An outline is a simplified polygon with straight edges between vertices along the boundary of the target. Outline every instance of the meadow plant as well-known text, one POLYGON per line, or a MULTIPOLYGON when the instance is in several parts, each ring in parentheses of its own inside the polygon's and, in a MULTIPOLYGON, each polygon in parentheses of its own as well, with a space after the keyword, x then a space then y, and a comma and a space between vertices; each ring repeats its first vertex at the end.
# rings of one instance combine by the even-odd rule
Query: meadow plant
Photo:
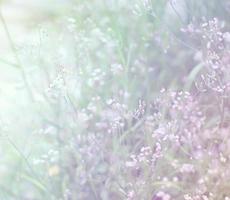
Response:
MULTIPOLYGON (((0 181, 0 194, 4 200, 133 200, 230 200, 230 137, 229 133, 230 107, 230 35, 226 12, 209 14, 216 4, 227 5, 226 1, 210 0, 210 6, 199 1, 135 0, 132 5, 127 1, 89 1, 66 1, 66 11, 61 12, 53 10, 52 20, 41 25, 47 28, 46 35, 39 29, 38 43, 31 47, 21 44, 15 47, 3 17, 2 21, 17 60, 27 69, 22 74, 28 89, 18 94, 17 111, 19 115, 0 121, 2 138, 12 147, 0 149, 8 155, 3 158, 6 163, 11 166, 12 170, 0 168, 0 176, 8 176, 7 184, 14 183, 13 190, 1 186, 6 184, 0 181), (32 98, 24 97, 29 91, 32 98), (9 126, 16 122, 16 127, 9 126), (30 52, 30 56, 26 56, 26 52, 30 52)), ((14 64, 19 69, 20 64, 14 64)))

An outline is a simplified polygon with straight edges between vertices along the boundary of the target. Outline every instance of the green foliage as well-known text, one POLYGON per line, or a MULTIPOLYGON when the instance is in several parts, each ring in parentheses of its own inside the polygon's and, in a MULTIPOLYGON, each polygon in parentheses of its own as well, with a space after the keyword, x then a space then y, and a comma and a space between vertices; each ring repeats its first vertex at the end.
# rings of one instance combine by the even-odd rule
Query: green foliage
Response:
MULTIPOLYGON (((7 200, 74 200, 125 199, 127 186, 124 165, 131 153, 136 153, 143 143, 150 143, 149 132, 144 124, 145 118, 134 118, 130 116, 130 112, 134 113, 137 106, 141 111, 142 105, 140 99, 150 104, 159 95, 161 88, 195 91, 195 82, 204 68, 204 63, 197 61, 196 56, 202 48, 198 42, 179 30, 191 23, 201 23, 204 17, 208 20, 214 17, 229 23, 230 3, 226 0, 184 0, 172 2, 165 0, 93 0, 40 1, 34 0, 29 2, 23 1, 22 5, 15 1, 0 1, 2 10, 0 14, 1 28, 1 38, 3 51, 0 56, 0 70, 1 78, 0 96, 1 112, 0 117, 1 151, 0 166, 0 199, 7 200), (116 123, 123 124, 117 129, 116 123), (9 11, 16 14, 9 15, 9 11)), ((153 182, 149 180, 151 172, 147 167, 144 176, 151 182, 145 197, 151 199, 152 192, 157 190, 163 183, 159 181, 153 182)), ((162 173, 168 172, 163 163, 158 166, 162 173)), ((184 185, 174 184, 175 190, 183 190, 184 185)), ((165 162, 170 162, 173 158, 170 151, 165 162)), ((154 123, 155 128, 163 122, 154 123)), ((147 109, 147 115, 152 112, 147 109)), ((166 117, 160 120, 167 120, 167 112, 166 117)), ((230 25, 226 24, 226 30, 230 25)))

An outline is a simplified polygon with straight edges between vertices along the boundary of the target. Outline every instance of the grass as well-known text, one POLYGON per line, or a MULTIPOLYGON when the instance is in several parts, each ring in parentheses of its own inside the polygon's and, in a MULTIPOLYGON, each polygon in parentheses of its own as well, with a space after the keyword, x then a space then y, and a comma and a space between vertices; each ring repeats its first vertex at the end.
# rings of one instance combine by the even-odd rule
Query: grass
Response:
MULTIPOLYGON (((224 33, 229 30, 229 14, 226 1, 211 0, 209 3, 197 0, 176 2, 163 0, 129 1, 74 0, 53 6, 44 1, 31 1, 31 6, 40 5, 42 10, 34 14, 33 19, 18 24, 26 30, 23 38, 17 38, 17 33, 7 16, 5 8, 9 1, 2 2, 1 23, 5 36, 2 40, 7 42, 10 46, 0 57, 0 70, 11 79, 3 79, 2 83, 12 90, 1 87, 3 103, 8 105, 6 109, 2 104, 2 110, 0 131, 2 136, 0 178, 0 199, 7 200, 108 200, 130 199, 163 200, 193 200, 200 198, 218 199, 230 198, 227 188, 228 174, 222 175, 228 166, 228 162, 221 163, 227 157, 227 136, 212 138, 209 134, 216 131, 219 135, 228 130, 228 103, 229 99, 227 88, 224 94, 218 92, 216 86, 227 85, 229 78, 228 71, 217 73, 215 78, 220 80, 209 84, 210 72, 217 72, 208 68, 206 54, 209 50, 199 33, 207 34, 202 32, 182 33, 181 29, 192 23, 198 26, 205 20, 210 22, 214 17, 225 21, 224 33), (201 74, 205 77, 206 94, 196 89, 196 84, 201 84, 201 74), (217 145, 223 160, 213 160, 217 145), (135 167, 128 168, 125 163, 130 160, 135 163, 135 167), (196 184, 201 184, 204 191, 197 191, 196 184), (195 59, 196 55, 201 52, 203 60, 195 59), (201 154, 204 162, 200 162, 195 158, 201 154), (217 172, 210 172, 210 168, 217 167, 217 172), (189 171, 192 164, 196 172, 189 171), (181 172, 183 166, 187 171, 181 172)), ((219 55, 228 66, 230 61, 225 61, 229 52, 229 44, 227 43, 219 55)), ((214 47, 213 52, 220 53, 214 47)), ((17 6, 14 1, 10 6, 17 6)), ((31 14, 30 8, 25 11, 31 14)))

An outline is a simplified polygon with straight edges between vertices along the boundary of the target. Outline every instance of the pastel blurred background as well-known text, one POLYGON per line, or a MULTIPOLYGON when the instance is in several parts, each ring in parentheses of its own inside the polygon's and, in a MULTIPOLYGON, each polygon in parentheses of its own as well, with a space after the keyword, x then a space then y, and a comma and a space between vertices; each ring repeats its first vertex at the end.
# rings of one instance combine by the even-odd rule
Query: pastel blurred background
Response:
MULTIPOLYGON (((199 134, 216 128, 220 132, 223 123, 228 124, 228 116, 229 104, 226 103, 225 115, 223 116, 224 107, 218 106, 224 104, 226 95, 220 100, 216 94, 210 92, 200 95, 196 87, 206 70, 206 42, 204 38, 183 31, 192 25, 196 26, 217 18, 226 41, 225 48, 225 66, 229 65, 229 40, 230 0, 224 0, 58 0, 0 0, 0 200, 117 200, 121 199, 166 200, 174 199, 194 200, 199 198, 186 197, 196 194, 197 176, 206 169, 209 158, 205 164, 194 160, 198 172, 194 176, 189 188, 183 183, 178 184, 170 181, 172 177, 166 166, 168 161, 162 161, 155 173, 168 175, 167 184, 159 183, 157 176, 150 180, 143 175, 132 177, 127 171, 125 164, 131 155, 137 153, 142 146, 154 146, 157 142, 149 143, 153 130, 158 130, 162 123, 170 119, 168 115, 158 121, 147 106, 160 97, 163 90, 188 91, 197 100, 202 112, 206 115, 203 129, 199 127, 199 134), (140 191, 136 188, 129 191, 129 186, 138 181, 152 185, 140 191), (171 193, 171 196, 155 195, 160 191, 171 193), (145 121, 154 118, 149 130, 145 121)), ((205 199, 226 200, 230 187, 226 184, 218 190, 220 184, 207 187, 207 191, 213 190, 213 194, 198 199, 205 199)), ((174 160, 177 153, 171 151, 164 157, 174 160)), ((191 162, 184 155, 175 159, 181 162, 191 162)), ((223 84, 230 82, 228 71, 223 79, 223 84)), ((178 121, 183 121, 178 115, 173 115, 178 121)), ((162 107, 170 110, 170 103, 162 107)), ((150 173, 144 166, 143 171, 150 173)), ((201 34, 198 30, 193 34, 201 34)), ((224 129, 229 132, 228 126, 224 129)))

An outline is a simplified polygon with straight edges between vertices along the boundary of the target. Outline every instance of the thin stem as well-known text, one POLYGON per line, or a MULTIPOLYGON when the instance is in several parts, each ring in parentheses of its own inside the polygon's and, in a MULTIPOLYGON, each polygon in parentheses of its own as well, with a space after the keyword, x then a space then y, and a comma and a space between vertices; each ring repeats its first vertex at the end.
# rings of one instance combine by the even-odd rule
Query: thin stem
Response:
POLYGON ((16 151, 22 158, 25 162, 27 166, 30 170, 34 178, 36 178, 36 180, 46 191, 47 192, 51 194, 49 190, 47 188, 45 184, 42 183, 44 182, 41 182, 39 177, 38 176, 29 162, 27 158, 16 145, 9 137, 6 137, 7 140, 12 146, 16 151))
POLYGON ((11 49, 15 57, 17 64, 15 66, 20 69, 22 77, 23 80, 26 88, 28 92, 29 96, 32 101, 34 101, 34 99, 32 91, 29 85, 29 82, 26 76, 25 70, 24 69, 22 65, 18 56, 16 47, 15 46, 11 36, 8 28, 4 18, 1 11, 0 12, 0 19, 3 25, 3 27, 6 33, 7 38, 10 44, 11 49))
POLYGON ((179 20, 180 20, 182 24, 186 24, 185 23, 181 16, 177 10, 174 5, 174 2, 171 0, 170 1, 170 5, 173 10, 177 16, 179 20))

